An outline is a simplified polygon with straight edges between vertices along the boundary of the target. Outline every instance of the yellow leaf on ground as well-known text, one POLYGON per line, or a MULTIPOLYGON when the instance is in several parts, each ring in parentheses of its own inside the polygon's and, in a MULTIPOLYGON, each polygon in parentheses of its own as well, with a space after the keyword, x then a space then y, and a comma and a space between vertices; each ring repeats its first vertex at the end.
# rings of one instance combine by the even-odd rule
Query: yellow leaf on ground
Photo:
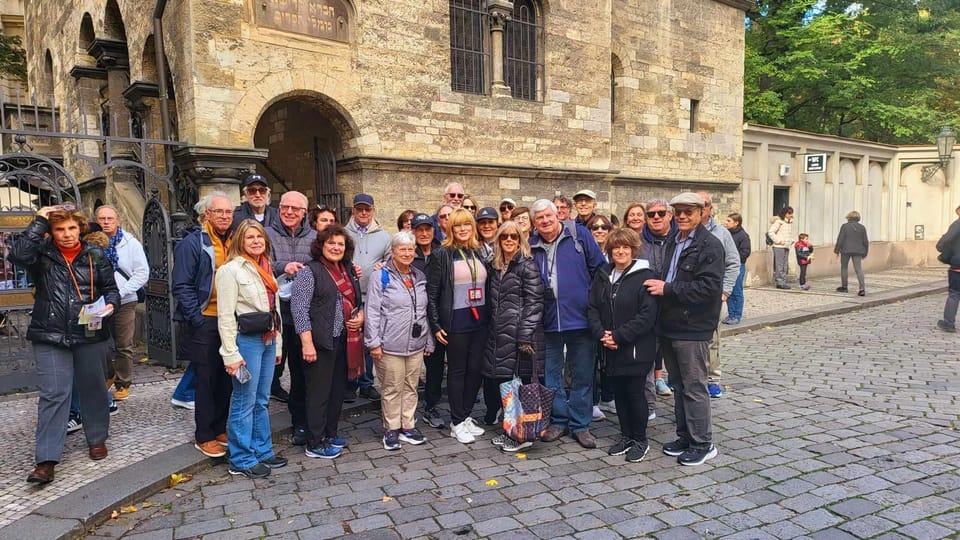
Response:
POLYGON ((526 459, 527 457, 525 453, 517 453, 516 456, 519 459, 526 459))
POLYGON ((149 358, 147 357, 142 357, 139 361, 139 363, 144 364, 142 363, 147 363, 149 360, 149 358))
POLYGON ((389 496, 385 496, 382 498, 382 502, 389 502, 395 500, 391 497, 389 496))
POLYGON ((488 486, 497 486, 498 484, 498 482, 494 479, 489 479, 491 480, 488 480, 484 483, 488 486))
POLYGON ((186 482, 192 479, 192 475, 188 474, 179 473, 175 473, 170 475, 170 482, 169 484, 171 488, 181 483, 186 482))
POLYGON ((142 509, 150 508, 154 506, 154 503, 147 501, 149 502, 144 502, 141 506, 142 509))
POLYGON ((121 508, 121 513, 133 513, 138 511, 138 507, 132 505, 125 507, 121 508))

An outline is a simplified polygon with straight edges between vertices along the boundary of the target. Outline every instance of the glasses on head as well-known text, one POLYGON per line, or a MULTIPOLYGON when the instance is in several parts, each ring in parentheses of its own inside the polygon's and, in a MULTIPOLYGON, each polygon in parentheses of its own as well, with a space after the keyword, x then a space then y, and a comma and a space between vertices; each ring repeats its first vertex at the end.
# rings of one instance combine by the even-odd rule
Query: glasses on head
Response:
POLYGON ((269 192, 269 188, 265 187, 248 187, 244 189, 245 193, 252 195, 255 194, 265 194, 269 192))
POLYGON ((278 209, 282 212, 288 212, 297 213, 301 212, 306 211, 307 208, 288 205, 280 205, 278 209))
POLYGON ((652 218, 658 217, 663 218, 669 213, 665 210, 659 210, 657 211, 650 211, 646 212, 646 213, 647 218, 654 219, 652 218))
POLYGON ((689 216, 691 216, 699 209, 691 207, 687 207, 685 208, 675 208, 676 213, 680 215, 689 216))
POLYGON ((473 211, 477 209, 477 206, 473 205, 463 205, 462 207, 467 210, 469 211, 473 211))
POLYGON ((465 198, 465 194, 463 193, 448 193, 445 195, 452 198, 461 199, 465 198))
POLYGON ((596 225, 592 227, 591 228, 592 231, 597 231, 601 230, 608 231, 612 229, 612 226, 607 224, 602 224, 600 225, 596 225))
POLYGON ((233 215, 234 211, 233 209, 208 209, 207 211, 214 215, 219 216, 228 216, 233 215))
POLYGON ((505 233, 500 235, 501 242, 503 240, 510 240, 519 241, 520 237, 520 235, 516 233, 505 233))

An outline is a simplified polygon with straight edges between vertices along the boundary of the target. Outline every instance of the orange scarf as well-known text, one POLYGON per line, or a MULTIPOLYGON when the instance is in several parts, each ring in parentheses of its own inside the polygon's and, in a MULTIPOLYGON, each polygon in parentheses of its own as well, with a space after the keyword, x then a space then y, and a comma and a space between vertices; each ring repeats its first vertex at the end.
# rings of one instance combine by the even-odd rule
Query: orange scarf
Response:
MULTIPOLYGON (((214 252, 215 260, 214 274, 226 261, 226 251, 230 244, 230 239, 229 237, 223 242, 220 237, 209 222, 204 223, 204 229, 210 238, 214 252)), ((216 317, 217 315, 217 297, 215 283, 215 279, 214 281, 208 306, 202 311, 202 315, 216 317)))
MULTIPOLYGON (((252 263, 256 269, 266 289, 268 298, 268 311, 274 311, 275 301, 275 297, 278 290, 278 284, 272 273, 270 262, 268 257, 261 255, 258 261, 246 254, 242 254, 243 258, 252 263)), ((263 334, 262 336, 264 343, 269 343, 276 337, 277 333, 278 321, 275 320, 274 329, 263 334)))

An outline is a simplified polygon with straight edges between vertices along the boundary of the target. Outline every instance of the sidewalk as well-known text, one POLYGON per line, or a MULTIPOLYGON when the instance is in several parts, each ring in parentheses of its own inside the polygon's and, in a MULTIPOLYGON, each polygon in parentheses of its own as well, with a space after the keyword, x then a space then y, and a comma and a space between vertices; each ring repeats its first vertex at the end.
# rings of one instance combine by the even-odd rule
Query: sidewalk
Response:
MULTIPOLYGON (((29 487, 23 480, 33 467, 33 435, 36 413, 36 395, 6 397, 0 409, 0 472, 7 481, 0 489, 0 538, 68 538, 78 535, 87 525, 99 522, 113 510, 165 487, 171 473, 201 469, 211 463, 192 447, 192 413, 170 407, 169 397, 176 382, 176 375, 167 376, 161 368, 137 365, 152 382, 134 385, 130 399, 121 403, 121 413, 112 419, 109 458, 96 463, 88 459, 82 433, 70 434, 63 462, 57 467, 57 481, 42 489, 29 487)), ((722 336, 744 334, 738 339, 749 340, 749 332, 930 294, 939 294, 946 290, 944 269, 903 268, 867 275, 867 297, 836 293, 837 279, 813 280, 811 291, 781 290, 765 287, 747 289, 743 323, 735 326, 721 325, 722 336)), ((289 419, 284 405, 271 402, 275 433, 289 429, 289 419)), ((358 415, 370 409, 370 404, 361 400, 343 414, 358 415)), ((934 325, 939 314, 930 313, 930 325, 934 325)))

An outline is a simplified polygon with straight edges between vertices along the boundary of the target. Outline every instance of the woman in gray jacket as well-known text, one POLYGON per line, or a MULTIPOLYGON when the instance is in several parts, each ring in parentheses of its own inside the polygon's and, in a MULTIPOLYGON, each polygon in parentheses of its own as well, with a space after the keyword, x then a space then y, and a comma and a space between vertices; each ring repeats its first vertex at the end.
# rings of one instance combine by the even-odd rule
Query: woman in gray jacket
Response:
POLYGON ((381 382, 381 405, 384 427, 383 446, 387 451, 401 448, 401 441, 418 446, 427 440, 414 425, 418 401, 417 387, 424 356, 433 352, 434 344, 427 321, 427 301, 426 278, 423 272, 412 266, 416 251, 415 237, 408 231, 401 231, 393 235, 391 242, 392 259, 371 276, 366 294, 364 343, 374 360, 377 377, 381 382))

